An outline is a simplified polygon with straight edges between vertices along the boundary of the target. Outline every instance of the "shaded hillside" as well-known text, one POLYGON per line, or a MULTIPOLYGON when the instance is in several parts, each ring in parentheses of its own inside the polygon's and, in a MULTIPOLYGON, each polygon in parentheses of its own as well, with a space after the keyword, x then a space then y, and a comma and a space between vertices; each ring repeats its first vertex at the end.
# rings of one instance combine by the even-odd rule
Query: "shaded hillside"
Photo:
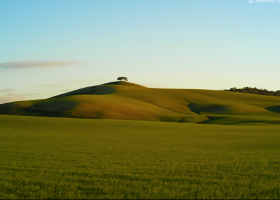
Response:
POLYGON ((143 86, 128 82, 121 81, 117 81, 115 82, 111 82, 100 85, 83 88, 69 92, 59 95, 52 97, 53 98, 69 96, 74 95, 92 95, 92 94, 96 95, 100 95, 109 94, 114 92, 114 87, 110 87, 116 85, 133 86, 143 87, 143 86))
POLYGON ((254 94, 264 95, 273 96, 280 96, 280 90, 274 91, 269 91, 265 89, 259 89, 255 87, 256 88, 246 87, 241 88, 237 89, 236 87, 233 87, 228 90, 224 90, 224 91, 237 92, 247 93, 254 94))
POLYGON ((47 99, 15 102, 0 105, 0 114, 17 115, 42 116, 63 117, 72 117, 96 119, 112 119, 143 120, 173 122, 198 123, 234 124, 253 123, 280 124, 280 98, 271 96, 253 95, 236 92, 219 91, 211 90, 183 89, 164 89, 148 88, 135 84, 127 82, 114 82, 106 84, 84 88, 63 94, 47 99))

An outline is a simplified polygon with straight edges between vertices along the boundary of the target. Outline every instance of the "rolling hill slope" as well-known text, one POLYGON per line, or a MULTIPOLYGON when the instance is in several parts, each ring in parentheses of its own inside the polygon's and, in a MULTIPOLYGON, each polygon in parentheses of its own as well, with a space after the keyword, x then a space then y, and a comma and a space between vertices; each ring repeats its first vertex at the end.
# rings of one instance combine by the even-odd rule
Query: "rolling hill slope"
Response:
POLYGON ((231 93, 224 91, 189 89, 163 89, 147 88, 133 83, 125 82, 112 82, 101 85, 84 88, 52 97, 48 99, 12 102, 0 105, 0 114, 17 115, 42 116, 65 117, 91 118, 96 119, 115 119, 138 120, 144 120, 174 122, 203 123, 224 124, 260 123, 273 124, 280 124, 280 97, 262 96, 253 94, 235 93, 231 93))

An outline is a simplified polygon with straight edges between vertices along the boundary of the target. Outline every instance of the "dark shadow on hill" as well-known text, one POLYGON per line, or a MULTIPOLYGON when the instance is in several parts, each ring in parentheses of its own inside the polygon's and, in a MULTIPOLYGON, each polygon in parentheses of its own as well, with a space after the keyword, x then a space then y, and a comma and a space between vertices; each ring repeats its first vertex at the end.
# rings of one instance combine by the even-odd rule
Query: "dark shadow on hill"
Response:
POLYGON ((223 113, 228 111, 229 109, 227 107, 218 105, 205 105, 207 106, 203 105, 204 106, 196 104, 192 103, 191 102, 188 106, 189 109, 193 112, 197 114, 201 114, 202 112, 219 113, 223 113))
POLYGON ((72 112, 68 111, 60 111, 54 110, 40 109, 32 106, 28 107, 23 106, 14 104, 12 103, 8 103, 0 105, 0 114, 7 115, 14 115, 31 116, 35 116, 54 117, 78 118, 85 118, 82 116, 80 116, 72 112))
POLYGON ((279 113, 280 115, 280 104, 279 106, 275 106, 264 108, 267 110, 272 112, 279 113))
POLYGON ((31 106, 25 108, 32 109, 40 110, 57 111, 68 111, 66 112, 73 110, 78 104, 77 102, 69 101, 63 99, 57 98, 59 99, 53 99, 52 101, 42 102, 37 103, 31 106))
POLYGON ((110 86, 98 85, 100 86, 92 86, 76 90, 59 95, 50 98, 57 98, 69 96, 76 95, 104 95, 113 93, 115 89, 114 87, 110 86))
POLYGON ((115 89, 114 85, 130 86, 143 87, 145 87, 134 83, 122 81, 114 81, 116 82, 111 82, 100 85, 87 87, 72 91, 65 93, 52 97, 50 98, 57 98, 69 96, 76 95, 103 95, 110 94, 114 93, 115 89))
POLYGON ((202 124, 215 124, 216 122, 216 121, 220 120, 225 119, 225 117, 215 116, 205 116, 209 119, 201 122, 199 123, 202 124))

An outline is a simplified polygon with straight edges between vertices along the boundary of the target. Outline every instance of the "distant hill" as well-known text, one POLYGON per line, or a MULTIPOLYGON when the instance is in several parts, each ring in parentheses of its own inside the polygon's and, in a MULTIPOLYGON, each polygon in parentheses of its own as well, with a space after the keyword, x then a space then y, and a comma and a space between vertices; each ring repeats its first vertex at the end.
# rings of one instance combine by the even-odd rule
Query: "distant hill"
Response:
POLYGON ((280 96, 280 90, 274 91, 269 91, 266 89, 259 89, 255 87, 256 88, 246 87, 241 88, 237 89, 236 87, 233 87, 228 90, 224 90, 224 91, 237 92, 247 93, 254 94, 264 95, 273 96, 280 96))
POLYGON ((129 82, 122 82, 118 81, 100 85, 87 87, 62 94, 47 99, 35 100, 21 101, 3 104, 0 105, 0 114, 11 115, 43 116, 48 117, 66 117, 77 118, 100 119, 112 119, 143 120, 169 122, 194 123, 229 124, 259 123, 266 124, 280 124, 280 98, 272 96, 246 94, 239 92, 233 92, 209 90, 189 89, 169 89, 149 88, 129 82))

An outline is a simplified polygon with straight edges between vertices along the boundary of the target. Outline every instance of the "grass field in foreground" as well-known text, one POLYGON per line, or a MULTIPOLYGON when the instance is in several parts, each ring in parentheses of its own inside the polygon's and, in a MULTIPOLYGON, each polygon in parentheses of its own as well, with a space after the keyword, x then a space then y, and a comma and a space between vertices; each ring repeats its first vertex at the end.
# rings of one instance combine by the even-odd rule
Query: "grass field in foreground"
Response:
POLYGON ((104 120, 11 116, 0 116, 0 199, 25 198, 128 198, 260 198, 280 198, 280 153, 280 126, 276 125, 256 126, 244 126, 171 123, 122 120, 104 120))

